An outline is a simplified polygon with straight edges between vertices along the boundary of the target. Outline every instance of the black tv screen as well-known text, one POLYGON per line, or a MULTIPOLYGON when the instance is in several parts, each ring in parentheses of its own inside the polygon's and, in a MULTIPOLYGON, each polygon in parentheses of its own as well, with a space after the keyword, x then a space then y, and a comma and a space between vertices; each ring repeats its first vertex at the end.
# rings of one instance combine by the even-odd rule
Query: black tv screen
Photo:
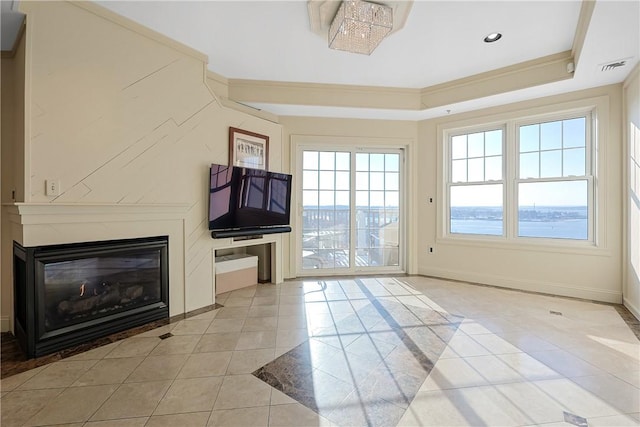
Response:
POLYGON ((290 205, 292 176, 288 174, 278 173, 255 169, 212 164, 210 171, 209 230, 231 230, 256 229, 277 226, 288 226, 290 221, 290 205))

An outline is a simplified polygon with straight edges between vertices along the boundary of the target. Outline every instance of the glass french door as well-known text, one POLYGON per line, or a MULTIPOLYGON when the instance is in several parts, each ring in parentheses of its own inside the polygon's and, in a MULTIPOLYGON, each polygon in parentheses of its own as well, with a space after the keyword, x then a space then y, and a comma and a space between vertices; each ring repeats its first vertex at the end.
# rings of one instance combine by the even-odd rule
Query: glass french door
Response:
POLYGON ((301 179, 299 199, 302 203, 299 220, 298 242, 300 250, 298 268, 299 275, 339 274, 368 271, 403 271, 402 246, 403 215, 401 207, 402 193, 402 150, 375 151, 356 148, 330 151, 320 149, 304 148, 299 151, 301 162, 301 179))

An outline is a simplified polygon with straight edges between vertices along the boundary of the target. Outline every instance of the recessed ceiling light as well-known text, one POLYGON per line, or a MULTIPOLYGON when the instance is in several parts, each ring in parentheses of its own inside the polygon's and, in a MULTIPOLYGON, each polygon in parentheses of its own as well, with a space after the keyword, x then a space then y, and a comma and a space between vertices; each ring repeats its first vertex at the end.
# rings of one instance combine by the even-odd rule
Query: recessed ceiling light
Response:
POLYGON ((494 42, 498 40, 503 36, 501 35, 503 34, 495 32, 497 33, 491 33, 487 35, 484 39, 484 42, 489 43, 490 43, 494 42))

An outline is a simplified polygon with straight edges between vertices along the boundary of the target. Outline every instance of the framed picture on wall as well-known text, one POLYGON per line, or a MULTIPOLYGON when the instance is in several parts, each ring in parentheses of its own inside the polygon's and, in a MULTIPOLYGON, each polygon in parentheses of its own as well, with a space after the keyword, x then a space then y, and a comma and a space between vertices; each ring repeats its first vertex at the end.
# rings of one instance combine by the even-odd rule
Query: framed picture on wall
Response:
POLYGON ((268 170, 268 151, 269 137, 267 136, 233 127, 229 127, 229 148, 230 158, 229 162, 231 166, 247 167, 257 169, 268 170))

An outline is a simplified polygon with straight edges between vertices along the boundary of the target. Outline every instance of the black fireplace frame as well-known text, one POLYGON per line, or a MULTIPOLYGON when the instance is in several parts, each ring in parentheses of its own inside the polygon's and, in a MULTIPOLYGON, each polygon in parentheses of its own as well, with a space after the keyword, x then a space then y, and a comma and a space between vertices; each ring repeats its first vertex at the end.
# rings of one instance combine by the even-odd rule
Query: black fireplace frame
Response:
POLYGON ((158 320, 169 318, 169 302, 168 235, 144 238, 89 242, 71 244, 25 247, 14 241, 13 247, 14 289, 14 333, 20 345, 28 358, 38 357, 92 341, 92 340, 158 320), (44 285, 39 288, 38 283, 44 283, 43 274, 45 262, 66 261, 87 258, 103 253, 132 253, 144 249, 158 249, 160 254, 160 301, 53 330, 46 332, 44 316, 44 285))

